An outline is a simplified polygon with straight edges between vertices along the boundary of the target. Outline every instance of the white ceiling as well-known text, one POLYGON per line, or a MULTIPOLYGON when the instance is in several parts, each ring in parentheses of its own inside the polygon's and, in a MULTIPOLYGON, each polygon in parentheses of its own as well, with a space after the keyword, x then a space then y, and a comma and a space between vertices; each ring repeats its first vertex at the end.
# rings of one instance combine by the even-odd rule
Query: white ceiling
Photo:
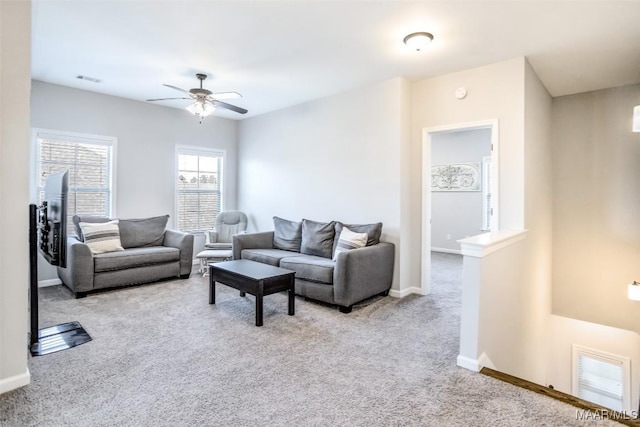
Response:
MULTIPOLYGON (((419 1, 269 1, 33 0, 32 79, 136 100, 180 96, 180 92, 164 87, 164 83, 187 89, 198 86, 194 73, 201 72, 210 75, 203 86, 215 92, 238 91, 244 98, 228 102, 250 110, 246 116, 224 111, 215 115, 237 119, 253 116, 397 76, 415 79, 444 74, 522 56, 527 57, 553 97, 640 82, 640 1, 419 1), (423 52, 410 51, 402 42, 403 36, 416 30, 434 33, 434 42, 423 52), (100 84, 75 79, 78 74, 102 79, 100 84)), ((188 101, 168 101, 161 105, 183 108, 188 101)))

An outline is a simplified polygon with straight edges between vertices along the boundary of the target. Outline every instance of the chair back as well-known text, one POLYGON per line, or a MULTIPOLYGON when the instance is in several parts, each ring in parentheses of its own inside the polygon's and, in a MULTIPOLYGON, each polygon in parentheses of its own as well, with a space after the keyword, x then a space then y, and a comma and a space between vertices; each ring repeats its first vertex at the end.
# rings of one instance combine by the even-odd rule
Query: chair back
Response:
POLYGON ((217 217, 215 223, 215 230, 217 233, 217 241, 223 243, 231 243, 233 235, 238 234, 247 230, 248 222, 246 214, 240 211, 222 211, 217 217))

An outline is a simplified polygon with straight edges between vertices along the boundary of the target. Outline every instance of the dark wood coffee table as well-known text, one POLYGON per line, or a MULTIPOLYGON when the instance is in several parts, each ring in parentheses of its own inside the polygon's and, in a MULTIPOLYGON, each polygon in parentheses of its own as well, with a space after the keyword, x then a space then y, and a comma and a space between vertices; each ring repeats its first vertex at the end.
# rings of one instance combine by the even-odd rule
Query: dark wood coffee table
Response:
POLYGON ((282 291, 288 291, 288 314, 293 316, 295 309, 294 291, 295 277, 295 272, 285 269, 248 260, 235 260, 209 264, 209 304, 215 304, 215 283, 218 282, 239 290, 242 297, 247 293, 256 296, 256 326, 263 326, 263 296, 282 291))

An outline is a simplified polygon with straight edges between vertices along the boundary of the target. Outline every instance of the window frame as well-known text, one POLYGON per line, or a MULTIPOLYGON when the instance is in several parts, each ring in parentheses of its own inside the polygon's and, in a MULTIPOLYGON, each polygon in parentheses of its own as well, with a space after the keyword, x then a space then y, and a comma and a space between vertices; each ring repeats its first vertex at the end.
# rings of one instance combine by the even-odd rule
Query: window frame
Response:
MULTIPOLYGON (((180 154, 189 155, 218 157, 222 158, 222 170, 220 174, 220 212, 224 211, 226 203, 226 192, 227 158, 227 152, 223 149, 185 145, 176 145, 174 159, 174 208, 175 228, 186 233, 197 234, 202 234, 205 230, 214 228, 214 224, 200 230, 181 230, 179 224, 179 209, 178 205, 180 188, 178 187, 179 165, 179 158, 180 154)), ((203 191, 203 193, 208 193, 211 191, 203 191)))
MULTIPOLYGON (((103 214, 109 217, 115 217, 116 209, 116 179, 117 137, 57 130, 38 128, 32 128, 31 172, 30 192, 32 203, 38 204, 39 198, 39 192, 43 189, 40 185, 41 170, 40 157, 40 145, 39 140, 44 139, 57 140, 72 143, 94 145, 100 145, 110 147, 111 151, 108 163, 109 170, 108 183, 107 211, 103 214)), ((75 209, 68 209, 68 213, 75 214, 75 209)), ((70 192, 77 187, 71 185, 69 188, 70 192)))
MULTIPOLYGON (((631 361, 629 357, 614 354, 577 344, 572 344, 572 395, 580 398, 580 383, 585 382, 584 377, 580 377, 580 358, 583 357, 597 361, 620 369, 622 382, 621 387, 621 398, 620 400, 621 408, 608 408, 619 411, 631 411, 631 361)), ((591 391, 597 395, 599 391, 596 383, 595 386, 591 386, 591 391)), ((593 401, 595 403, 604 406, 602 403, 593 401)), ((606 394, 602 392, 599 394, 606 394)))

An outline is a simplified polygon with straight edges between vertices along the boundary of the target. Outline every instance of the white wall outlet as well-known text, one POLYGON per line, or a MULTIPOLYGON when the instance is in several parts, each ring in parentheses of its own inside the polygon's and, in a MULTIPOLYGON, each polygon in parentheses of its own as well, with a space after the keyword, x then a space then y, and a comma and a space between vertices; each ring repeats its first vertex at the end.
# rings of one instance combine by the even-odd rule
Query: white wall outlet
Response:
POLYGON ((447 234, 446 237, 447 240, 451 240, 451 234, 447 234))

